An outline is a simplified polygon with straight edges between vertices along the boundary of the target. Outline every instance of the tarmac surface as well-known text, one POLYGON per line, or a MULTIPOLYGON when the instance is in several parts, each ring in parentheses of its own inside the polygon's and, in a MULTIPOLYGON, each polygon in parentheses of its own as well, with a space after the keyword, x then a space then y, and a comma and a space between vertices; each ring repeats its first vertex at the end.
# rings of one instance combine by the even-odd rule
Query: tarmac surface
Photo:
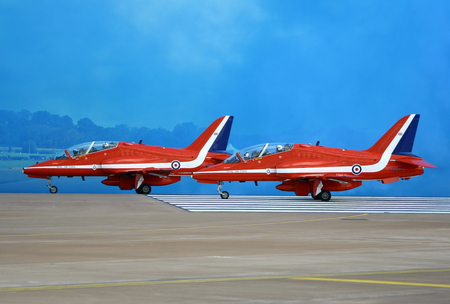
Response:
POLYGON ((17 194, 0 193, 0 303, 450 303, 450 214, 431 214, 316 212, 276 213, 190 212, 147 196, 114 194, 17 194))

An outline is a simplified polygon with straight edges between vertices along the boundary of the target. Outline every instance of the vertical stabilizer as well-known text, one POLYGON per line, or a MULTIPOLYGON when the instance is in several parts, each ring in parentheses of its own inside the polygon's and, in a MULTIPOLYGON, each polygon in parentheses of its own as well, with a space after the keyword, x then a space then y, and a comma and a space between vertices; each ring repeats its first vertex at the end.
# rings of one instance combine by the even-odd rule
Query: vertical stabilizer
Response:
POLYGON ((412 155, 412 151, 415 138, 420 116, 419 114, 416 114, 412 120, 409 126, 400 141, 397 145, 392 154, 401 155, 412 155))
POLYGON ((210 149, 209 152, 220 153, 227 153, 226 150, 227 150, 228 142, 234 117, 230 115, 227 121, 217 137, 210 149))
POLYGON ((411 155, 412 150, 420 116, 419 114, 412 114, 402 118, 393 126, 370 148, 365 151, 369 151, 367 152, 383 153, 387 151, 391 154, 411 155))
POLYGON ((190 150, 199 151, 203 149, 207 145, 208 152, 225 153, 233 121, 233 116, 223 116, 212 123, 192 144, 185 148, 190 150))

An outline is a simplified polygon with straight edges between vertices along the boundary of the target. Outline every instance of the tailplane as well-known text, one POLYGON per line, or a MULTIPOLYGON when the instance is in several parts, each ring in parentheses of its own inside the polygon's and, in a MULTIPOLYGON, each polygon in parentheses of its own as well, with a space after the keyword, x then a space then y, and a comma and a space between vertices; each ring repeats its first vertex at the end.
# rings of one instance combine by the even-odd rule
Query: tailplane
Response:
POLYGON ((233 120, 233 116, 223 116, 212 123, 191 145, 185 148, 189 150, 199 151, 206 148, 208 152, 223 153, 230 154, 225 151, 227 147, 233 120))

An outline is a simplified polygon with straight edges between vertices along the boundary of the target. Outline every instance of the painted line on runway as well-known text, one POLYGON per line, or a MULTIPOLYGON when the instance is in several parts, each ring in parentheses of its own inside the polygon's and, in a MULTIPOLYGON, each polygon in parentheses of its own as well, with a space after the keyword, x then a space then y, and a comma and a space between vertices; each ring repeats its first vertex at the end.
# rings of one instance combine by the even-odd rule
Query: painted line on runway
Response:
POLYGON ((415 286, 423 287, 446 288, 450 288, 450 285, 446 284, 423 283, 409 282, 384 281, 368 280, 337 279, 329 278, 320 278, 324 276, 335 276, 352 275, 354 276, 364 274, 368 275, 391 274, 418 273, 450 272, 450 269, 430 269, 428 270, 389 271, 382 272, 348 273, 305 275, 270 276, 236 277, 212 278, 178 279, 171 280, 149 281, 121 282, 97 283, 75 284, 55 285, 33 286, 11 287, 6 287, 0 288, 0 292, 40 291, 97 288, 144 286, 171 284, 188 284, 197 283, 228 282, 247 281, 270 280, 290 279, 295 280, 324 281, 328 281, 354 283, 366 283, 392 285, 415 286))
POLYGON ((187 227, 162 228, 150 229, 130 230, 108 231, 96 231, 78 232, 56 233, 30 234, 20 234, 4 235, 0 235, 0 238, 15 237, 25 237, 48 236, 57 236, 80 235, 110 234, 127 233, 152 232, 167 231, 193 230, 208 229, 219 228, 242 227, 262 226, 271 225, 278 225, 300 223, 315 222, 320 221, 335 220, 365 216, 369 214, 358 214, 356 215, 344 216, 313 219, 309 219, 292 221, 275 222, 261 223, 235 224, 229 225, 205 226, 187 227))
POLYGON ((347 273, 335 274, 324 274, 316 275, 321 277, 328 276, 355 276, 374 275, 379 275, 400 274, 405 274, 426 273, 433 273, 446 272, 450 272, 450 269, 424 269, 420 270, 414 269, 416 270, 406 270, 388 271, 366 272, 347 273))
POLYGON ((270 196, 236 195, 224 200, 214 195, 148 195, 152 198, 190 212, 231 212, 248 213, 252 212, 259 213, 359 213, 413 213, 450 214, 450 197, 369 197, 347 196, 336 196, 329 202, 316 201, 306 197, 290 196, 270 196))
POLYGON ((450 288, 450 284, 444 284, 422 283, 408 282, 386 281, 367 280, 349 279, 341 279, 325 278, 321 278, 308 277, 304 278, 294 278, 297 280, 319 281, 340 282, 353 283, 376 284, 393 285, 412 286, 429 287, 446 288, 450 288))

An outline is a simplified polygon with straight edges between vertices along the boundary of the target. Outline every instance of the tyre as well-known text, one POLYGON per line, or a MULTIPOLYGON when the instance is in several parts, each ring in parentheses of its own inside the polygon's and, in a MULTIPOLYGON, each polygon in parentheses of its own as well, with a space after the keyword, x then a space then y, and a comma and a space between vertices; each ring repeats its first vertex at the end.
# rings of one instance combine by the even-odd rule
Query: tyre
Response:
POLYGON ((331 198, 331 193, 329 191, 325 190, 324 190, 318 194, 317 197, 319 199, 323 201, 329 201, 331 198))
POLYGON ((142 184, 139 188, 135 190, 137 194, 142 194, 147 195, 151 193, 151 186, 147 184, 142 184))
POLYGON ((228 199, 229 197, 229 193, 227 191, 223 191, 220 195, 222 199, 228 199))
POLYGON ((56 186, 52 186, 49 188, 49 192, 53 194, 56 193, 57 193, 58 190, 56 186))

